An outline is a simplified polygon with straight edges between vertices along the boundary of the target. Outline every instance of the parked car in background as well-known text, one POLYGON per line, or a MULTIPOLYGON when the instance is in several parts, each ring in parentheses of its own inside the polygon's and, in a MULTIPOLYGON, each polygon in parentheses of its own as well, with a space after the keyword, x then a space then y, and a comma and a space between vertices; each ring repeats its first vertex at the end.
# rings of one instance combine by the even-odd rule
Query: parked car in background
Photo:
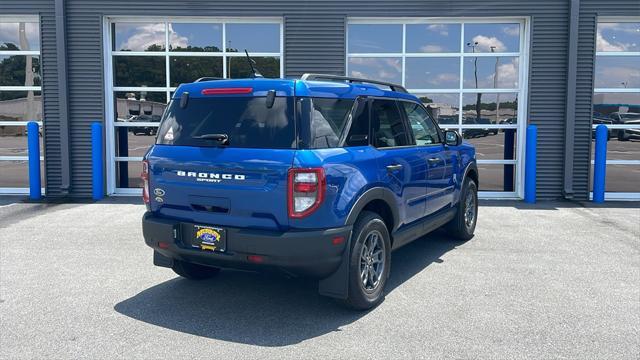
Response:
MULTIPOLYGON (((614 112, 609 114, 609 118, 613 120, 613 124, 620 125, 636 125, 640 128, 640 113, 620 112, 614 112)), ((617 133, 617 137, 619 141, 627 141, 631 139, 640 139, 640 129, 618 129, 617 133)))
MULTIPOLYGON (((157 134, 157 127, 149 126, 133 126, 129 127, 129 131, 136 135, 149 135, 149 136, 157 134)), ((139 116, 134 116, 128 121, 131 123, 143 122, 150 123, 159 123, 161 119, 161 115, 137 115, 139 116)))

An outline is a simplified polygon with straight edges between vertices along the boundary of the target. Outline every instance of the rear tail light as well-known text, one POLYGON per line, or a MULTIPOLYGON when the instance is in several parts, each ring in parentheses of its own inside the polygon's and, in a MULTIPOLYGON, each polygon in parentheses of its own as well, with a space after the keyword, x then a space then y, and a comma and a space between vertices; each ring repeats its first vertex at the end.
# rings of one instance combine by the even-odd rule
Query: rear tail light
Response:
POLYGON ((324 199, 326 180, 323 168, 291 168, 288 174, 288 209, 289 217, 294 218, 303 218, 314 212, 320 205, 324 199))
POLYGON ((142 197, 145 204, 149 204, 150 201, 149 196, 149 165, 148 160, 143 160, 142 165, 142 169, 141 178, 143 181, 143 193, 142 197))

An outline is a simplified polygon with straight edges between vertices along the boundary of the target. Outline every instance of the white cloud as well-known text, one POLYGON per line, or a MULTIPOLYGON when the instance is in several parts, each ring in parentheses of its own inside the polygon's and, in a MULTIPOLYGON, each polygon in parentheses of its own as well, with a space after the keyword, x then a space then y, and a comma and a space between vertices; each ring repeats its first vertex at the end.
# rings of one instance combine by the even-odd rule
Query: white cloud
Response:
POLYGON ((596 44, 597 50, 598 51, 625 51, 629 48, 629 44, 625 44, 619 43, 613 44, 608 41, 603 37, 600 28, 597 32, 596 44))
MULTIPOLYGON (((155 23, 153 24, 147 24, 136 27, 133 35, 123 41, 119 48, 120 49, 126 49, 136 51, 143 51, 150 47, 150 46, 159 44, 164 45, 165 41, 165 27, 163 23, 155 23)), ((186 47, 188 43, 188 39, 175 33, 171 27, 170 28, 169 39, 171 44, 176 47, 186 47)))
POLYGON ((507 49, 504 43, 495 37, 489 37, 482 35, 478 35, 473 38, 473 42, 477 43, 476 47, 478 52, 490 52, 493 46, 496 52, 503 52, 507 49))
POLYGON ((436 86, 437 87, 453 83, 457 83, 459 80, 459 76, 456 72, 456 74, 452 73, 441 73, 434 77, 429 77, 428 81, 427 82, 436 86))
POLYGON ((443 52, 444 50, 445 49, 441 46, 437 45, 425 45, 425 46, 420 47, 421 51, 429 53, 443 52))
POLYGON ((596 87, 608 87, 615 88, 620 87, 624 83, 631 88, 640 86, 640 70, 630 67, 617 66, 613 67, 603 67, 596 75, 596 87))
POLYGON ((502 31, 506 34, 510 36, 519 36, 519 25, 507 25, 502 28, 502 31))
POLYGON ((447 36, 449 35, 447 26, 443 24, 433 24, 428 26, 428 30, 436 32, 441 35, 443 36, 447 36))

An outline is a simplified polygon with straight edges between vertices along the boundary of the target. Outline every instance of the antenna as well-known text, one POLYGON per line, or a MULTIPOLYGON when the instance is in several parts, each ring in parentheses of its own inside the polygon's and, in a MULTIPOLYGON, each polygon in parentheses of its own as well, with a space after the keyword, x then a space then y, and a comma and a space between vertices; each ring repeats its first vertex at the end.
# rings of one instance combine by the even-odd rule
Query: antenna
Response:
POLYGON ((252 72, 252 77, 255 78, 263 78, 263 75, 255 68, 256 63, 250 56, 247 50, 245 48, 245 52, 247 59, 248 62, 252 72))

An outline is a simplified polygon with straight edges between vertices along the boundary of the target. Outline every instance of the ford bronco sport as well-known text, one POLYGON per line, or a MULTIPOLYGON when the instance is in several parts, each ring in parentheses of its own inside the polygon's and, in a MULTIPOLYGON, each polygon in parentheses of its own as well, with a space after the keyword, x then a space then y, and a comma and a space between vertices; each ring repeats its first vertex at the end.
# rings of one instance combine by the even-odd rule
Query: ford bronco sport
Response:
POLYGON ((455 239, 468 240, 473 236, 477 217, 478 172, 473 147, 463 142, 456 131, 441 131, 421 102, 399 85, 362 79, 306 73, 301 79, 269 79, 205 80, 179 86, 162 118, 155 145, 150 148, 143 161, 144 199, 148 209, 142 220, 145 243, 154 249, 154 265, 172 268, 179 276, 196 280, 212 277, 222 268, 251 269, 279 269, 291 274, 319 279, 320 294, 340 299, 355 309, 369 309, 381 302, 391 267, 390 252, 444 225, 455 239))

